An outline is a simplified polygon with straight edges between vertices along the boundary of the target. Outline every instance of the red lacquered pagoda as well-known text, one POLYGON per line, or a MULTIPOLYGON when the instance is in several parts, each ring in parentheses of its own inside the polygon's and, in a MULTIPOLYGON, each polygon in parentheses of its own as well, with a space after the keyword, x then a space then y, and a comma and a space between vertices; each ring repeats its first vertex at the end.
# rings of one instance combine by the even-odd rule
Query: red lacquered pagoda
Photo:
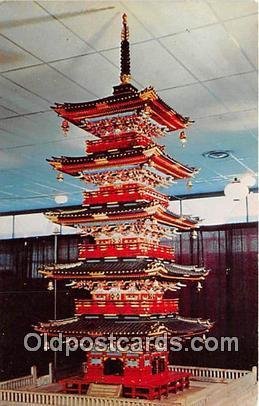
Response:
POLYGON ((147 337, 159 337, 164 334, 186 340, 195 335, 204 335, 212 326, 207 320, 185 318, 178 316, 178 292, 188 281, 199 283, 209 274, 203 267, 177 265, 174 261, 174 254, 171 241, 176 230, 187 230, 197 228, 197 219, 177 215, 170 211, 168 197, 155 189, 167 186, 178 179, 189 179, 196 173, 195 169, 182 164, 165 154, 163 147, 153 140, 162 136, 168 131, 183 130, 189 125, 189 119, 181 116, 162 101, 152 87, 139 91, 130 82, 130 65, 127 18, 124 14, 121 45, 121 83, 115 87, 112 96, 90 102, 56 104, 53 110, 64 119, 62 126, 66 133, 71 123, 94 135, 97 139, 86 142, 86 155, 82 157, 54 157, 48 162, 60 173, 69 174, 95 186, 95 190, 85 192, 82 207, 75 210, 59 210, 47 213, 47 217, 56 223, 80 228, 82 236, 77 263, 45 266, 42 272, 46 277, 58 280, 69 280, 68 284, 77 291, 86 289, 91 299, 75 299, 75 318, 39 324, 35 329, 52 337, 62 333, 64 337, 107 337, 112 333, 117 338, 138 338, 143 344, 142 349, 137 351, 130 349, 123 351, 108 348, 104 351, 97 348, 87 353, 84 375, 63 379, 61 383, 66 392, 86 393, 89 385, 95 383, 121 385, 123 396, 153 399, 189 386, 189 374, 171 372, 168 365, 168 351, 157 348, 153 344, 147 349, 145 343, 147 337))

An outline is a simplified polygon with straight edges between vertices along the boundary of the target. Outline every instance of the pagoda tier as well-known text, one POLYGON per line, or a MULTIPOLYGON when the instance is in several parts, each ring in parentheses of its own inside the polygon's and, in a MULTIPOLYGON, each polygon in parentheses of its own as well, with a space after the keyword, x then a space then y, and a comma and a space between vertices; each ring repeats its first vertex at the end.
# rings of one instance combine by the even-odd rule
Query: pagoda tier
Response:
POLYGON ((131 238, 149 238, 149 242, 152 239, 153 242, 158 243, 162 239, 172 240, 173 237, 177 231, 171 227, 162 225, 157 223, 154 219, 150 219, 134 220, 130 220, 126 222, 115 222, 111 224, 84 225, 80 225, 81 231, 83 237, 87 237, 91 236, 91 242, 95 241, 96 242, 103 241, 104 239, 108 239, 114 242, 121 241, 124 237, 131 238))
POLYGON ((143 257, 170 260, 174 260, 174 253, 172 248, 167 245, 151 241, 148 238, 124 237, 119 241, 115 241, 111 238, 99 240, 95 243, 90 244, 87 239, 82 240, 85 241, 79 245, 79 255, 78 259, 81 260, 99 258, 134 258, 143 257))
POLYGON ((113 314, 120 315, 152 315, 156 314, 163 315, 171 313, 178 314, 178 299, 162 299, 163 294, 151 295, 146 292, 139 294, 131 292, 125 292, 118 296, 113 293, 109 294, 104 293, 94 294, 94 300, 75 299, 75 315, 85 314, 102 315, 109 315, 113 314))
POLYGON ((102 139, 96 140, 86 141, 86 153, 88 154, 113 151, 120 150, 124 150, 136 147, 136 146, 143 147, 151 146, 154 142, 147 136, 143 134, 139 134, 134 131, 128 132, 122 132, 103 137, 102 139))
MULTIPOLYGON (((182 288, 187 286, 176 279, 175 281, 171 279, 169 280, 164 280, 164 278, 146 277, 146 276, 140 279, 134 278, 125 278, 120 279, 106 280, 98 278, 86 279, 77 278, 66 284, 66 286, 76 290, 84 290, 88 292, 94 300, 100 300, 100 295, 102 296, 102 300, 118 300, 125 296, 123 295, 129 295, 139 302, 153 299, 161 301, 165 292, 172 294, 174 297, 174 292, 178 292, 182 288)), ((43 270, 43 274, 49 273, 43 270)), ((202 276, 200 280, 205 279, 202 276)), ((176 264, 174 268, 178 268, 176 264)))
POLYGON ((120 316, 112 316, 95 317, 87 315, 56 321, 51 321, 47 323, 39 323, 34 329, 40 333, 46 333, 50 336, 57 336, 60 332, 64 337, 74 335, 79 338, 86 337, 99 337, 108 336, 113 333, 114 336, 140 337, 144 339, 149 336, 160 336, 164 333, 168 333, 170 336, 177 337, 189 338, 193 336, 202 335, 209 331, 212 325, 208 320, 185 318, 173 314, 165 316, 152 316, 148 318, 141 316, 124 317, 120 316))
MULTIPOLYGON (((157 94, 154 88, 150 86, 144 90, 140 91, 131 84, 123 84, 114 87, 113 95, 105 98, 83 103, 56 103, 52 108, 58 115, 79 127, 91 132, 91 127, 87 122, 91 119, 108 116, 112 116, 116 114, 127 113, 134 113, 142 111, 147 111, 150 118, 161 125, 166 127, 169 131, 186 128, 190 122, 189 118, 181 116, 163 101, 157 94)), ((94 131, 96 136, 98 131, 94 131)))
POLYGON ((146 259, 141 258, 137 259, 123 258, 125 259, 95 260, 88 260, 71 264, 46 265, 39 271, 47 277, 58 279, 81 279, 89 280, 110 281, 127 278, 128 281, 133 280, 139 280, 153 278, 163 281, 198 281, 203 280, 208 275, 208 271, 201 267, 183 265, 179 265, 168 261, 162 261, 146 259))
POLYGON ((142 202, 156 202, 166 207, 169 205, 169 198, 165 195, 156 191, 152 188, 148 186, 144 186, 134 182, 119 186, 105 186, 101 187, 97 190, 88 192, 84 192, 84 198, 83 205, 98 205, 107 203, 111 204, 116 203, 122 203, 135 201, 142 202))
POLYGON ((138 147, 134 149, 126 149, 124 150, 95 153, 81 157, 68 157, 66 156, 56 157, 46 160, 51 164, 53 168, 61 172, 75 176, 81 176, 86 171, 100 169, 108 167, 116 167, 121 166, 147 164, 153 167, 162 173, 171 176, 175 179, 180 179, 192 177, 198 171, 194 168, 188 167, 178 162, 169 156, 164 154, 160 147, 156 146, 146 147, 138 147))
POLYGON ((107 135, 113 134, 112 136, 114 141, 116 137, 120 138, 120 134, 125 133, 131 133, 133 132, 148 137, 148 139, 160 137, 165 135, 166 128, 159 125, 151 120, 148 113, 147 109, 143 110, 145 111, 137 114, 128 114, 121 116, 116 115, 112 117, 91 121, 83 120, 81 125, 86 131, 99 138, 107 139, 107 135))
POLYGON ((86 208, 71 210, 56 211, 45 213, 48 219, 55 223, 64 225, 75 226, 88 223, 99 222, 113 222, 118 220, 123 222, 129 220, 148 219, 155 219, 159 223, 186 230, 197 226, 197 219, 177 215, 168 210, 163 206, 158 204, 154 205, 151 203, 137 203, 112 204, 106 205, 90 206, 86 208))
POLYGON ((85 173, 79 177, 86 182, 100 186, 117 185, 132 183, 137 183, 140 185, 145 186, 149 185, 151 187, 166 187, 170 185, 173 181, 171 177, 162 176, 154 171, 140 165, 127 169, 123 169, 108 171, 110 170, 104 170, 96 172, 91 172, 85 173))

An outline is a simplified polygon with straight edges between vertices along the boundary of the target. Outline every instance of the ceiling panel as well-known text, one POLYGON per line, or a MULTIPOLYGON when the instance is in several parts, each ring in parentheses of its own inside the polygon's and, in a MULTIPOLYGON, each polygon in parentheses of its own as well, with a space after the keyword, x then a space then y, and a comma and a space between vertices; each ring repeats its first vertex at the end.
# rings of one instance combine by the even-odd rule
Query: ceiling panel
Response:
MULTIPOLYGON (((67 76, 86 88, 99 97, 110 94, 112 90, 112 86, 118 82, 119 78, 119 70, 115 67, 100 54, 95 53, 86 56, 73 58, 65 61, 61 61, 51 64, 53 66, 67 76)), ((119 51, 117 51, 117 61, 119 58, 119 51)))
POLYGON ((137 87, 154 86, 161 97, 178 112, 196 121, 187 130, 188 143, 183 149, 177 131, 159 141, 176 160, 201 169, 194 180, 192 189, 187 189, 185 179, 165 190, 172 195, 219 192, 235 176, 239 176, 250 170, 257 171, 257 73, 255 69, 257 41, 257 6, 255 2, 235 0, 235 8, 229 1, 148 1, 136 0, 128 2, 108 1, 66 1, 10 2, 0 3, 2 32, 0 49, 0 211, 55 207, 54 196, 58 193, 66 193, 69 199, 67 205, 80 204, 83 185, 79 180, 65 175, 63 183, 56 181, 56 173, 45 160, 51 156, 67 155, 76 156, 85 154, 85 140, 92 136, 71 124, 68 136, 64 137, 60 127, 61 120, 49 107, 55 102, 78 102, 91 100, 112 94, 112 86, 118 85, 120 60, 119 49, 122 11, 128 11, 131 47, 131 71, 137 87), (232 154, 229 158, 219 161, 203 157, 204 153, 213 150, 228 150, 232 154))
MULTIPOLYGON (((196 82, 197 80, 183 67, 163 48, 159 44, 156 40, 131 46, 132 75, 135 80, 145 86, 149 86, 151 82, 156 89, 164 89, 170 87, 196 82)), ((103 52, 106 57, 114 63, 119 66, 119 49, 103 52)))
POLYGON ((189 86, 181 87, 167 90, 159 92, 160 97, 164 99, 170 105, 174 106, 175 110, 181 114, 191 116, 192 120, 198 117, 205 117, 210 115, 223 113, 227 111, 226 107, 216 98, 201 84, 197 83, 189 86))
POLYGON ((258 37, 254 34, 258 32, 258 14, 246 17, 236 20, 227 21, 225 24, 225 27, 230 34, 237 42, 240 47, 245 53, 249 60, 256 68, 258 64, 258 37))
POLYGON ((47 65, 44 64, 39 66, 27 68, 19 71, 4 73, 3 76, 31 91, 37 95, 49 101, 49 103, 68 101, 73 101, 77 102, 91 100, 93 96, 86 90, 71 81, 47 65))
POLYGON ((207 80, 227 75, 251 71, 253 68, 240 50, 238 46, 229 36, 224 28, 220 24, 210 26, 173 36, 168 37, 160 40, 172 54, 176 56, 199 80, 207 80))
POLYGON ((36 96, 30 92, 10 81, 2 76, 0 79, 1 96, 0 100, 0 104, 6 108, 14 111, 20 114, 24 114, 49 109, 49 103, 42 99, 36 96))
POLYGON ((207 2, 215 12, 220 19, 224 21, 225 20, 232 19, 244 16, 258 12, 257 5, 257 0, 227 0, 229 1, 223 0, 208 0, 207 2))
MULTIPOLYGON (((92 47, 97 50, 101 50, 114 48, 118 46, 118 39, 120 35, 120 24, 121 14, 125 12, 125 7, 118 1, 103 1, 94 1, 78 2, 66 2, 62 2, 62 12, 61 10, 59 1, 40 1, 39 3, 64 24, 75 33, 83 39, 92 47), (77 15, 76 13, 82 11, 77 15), (62 15, 64 12, 65 16, 62 15)), ((152 36, 134 16, 129 11, 128 16, 130 23, 130 33, 132 43, 150 39, 152 36)))
POLYGON ((9 70, 28 66, 38 64, 39 60, 4 37, 0 33, 0 72, 8 71, 9 70))
POLYGON ((255 72, 249 73, 215 80, 206 82, 206 87, 227 107, 229 111, 237 111, 248 110, 256 108, 258 100, 257 95, 257 73, 255 72))
POLYGON ((1 29, 1 33, 21 47, 26 49, 35 56, 45 61, 55 60, 82 54, 88 52, 90 48, 85 42, 80 39, 58 21, 51 16, 34 2, 22 1, 24 2, 14 2, 5 2, 1 7, 1 15, 0 19, 1 29))
MULTIPOLYGON (((14 110, 10 110, 10 109, 0 105, 0 119, 3 118, 11 117, 17 114, 16 113, 14 110)), ((0 98, 0 102, 1 104, 1 100, 0 98)))
POLYGON ((155 37, 166 36, 176 33, 182 32, 186 30, 210 24, 217 22, 217 19, 213 12, 207 4, 203 2, 190 0, 186 0, 182 2, 178 1, 165 0, 155 1, 149 1, 147 6, 146 2, 135 0, 128 2, 122 2, 126 7, 134 13, 144 25, 155 37))

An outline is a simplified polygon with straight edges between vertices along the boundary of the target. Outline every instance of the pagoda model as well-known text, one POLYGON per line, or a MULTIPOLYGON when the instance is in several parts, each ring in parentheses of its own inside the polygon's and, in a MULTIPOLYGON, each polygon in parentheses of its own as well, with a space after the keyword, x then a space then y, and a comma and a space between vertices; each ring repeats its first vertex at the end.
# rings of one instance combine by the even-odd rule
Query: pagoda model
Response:
POLYGON ((86 155, 82 157, 53 157, 49 162, 58 172, 58 178, 63 177, 62 173, 71 175, 95 186, 95 190, 85 192, 82 208, 74 210, 65 209, 47 213, 47 217, 55 223, 80 228, 82 236, 77 263, 45 266, 41 271, 46 277, 56 280, 69 280, 68 284, 80 294, 79 288, 87 291, 89 299, 75 299, 75 318, 41 323, 35 327, 38 332, 47 333, 49 337, 62 333, 64 337, 107 337, 112 333, 117 338, 138 338, 143 344, 143 349, 136 351, 129 349, 123 351, 97 348, 87 353, 83 376, 65 378, 60 382, 66 392, 86 393, 90 383, 117 384, 123 389, 123 396, 153 399, 189 386, 189 374, 171 372, 168 363, 169 352, 158 348, 153 344, 147 349, 145 345, 146 339, 160 337, 165 333, 170 337, 180 337, 186 340, 195 335, 203 336, 213 326, 209 321, 179 317, 178 312, 178 292, 188 281, 200 284, 208 273, 203 267, 175 265, 171 239, 176 230, 187 230, 197 228, 197 219, 176 215, 168 209, 170 199, 155 188, 169 185, 174 180, 192 178, 196 170, 180 163, 164 153, 164 148, 153 140, 169 131, 184 130, 191 121, 177 113, 161 100, 152 86, 139 92, 130 82, 130 65, 127 18, 124 13, 121 44, 121 83, 114 87, 113 96, 89 102, 56 104, 52 109, 64 119, 62 127, 66 133, 71 123, 99 138, 86 142, 86 155))

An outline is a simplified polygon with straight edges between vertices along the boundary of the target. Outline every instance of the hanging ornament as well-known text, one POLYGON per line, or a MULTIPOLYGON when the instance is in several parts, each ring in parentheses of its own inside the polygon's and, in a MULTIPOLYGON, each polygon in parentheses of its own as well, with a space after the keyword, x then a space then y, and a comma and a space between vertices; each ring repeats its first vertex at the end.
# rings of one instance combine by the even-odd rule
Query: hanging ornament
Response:
POLYGON ((193 185, 192 181, 193 180, 189 179, 186 184, 187 189, 192 189, 193 185))
POLYGON ((64 179, 64 177, 62 173, 58 173, 56 177, 56 179, 60 182, 62 182, 64 179))
POLYGON ((54 290, 54 286, 53 281, 49 281, 48 285, 47 290, 52 291, 54 290))
POLYGON ((67 136, 67 134, 70 128, 69 123, 67 120, 63 120, 61 124, 61 128, 63 132, 64 136, 67 136))
POLYGON ((193 230, 191 234, 192 239, 197 239, 198 235, 196 230, 193 230))
POLYGON ((197 291, 200 292, 202 288, 202 286, 201 282, 198 282, 197 287, 197 291))
POLYGON ((181 142, 183 147, 185 147, 185 145, 187 142, 187 137, 185 131, 181 131, 179 135, 179 138, 181 142))

